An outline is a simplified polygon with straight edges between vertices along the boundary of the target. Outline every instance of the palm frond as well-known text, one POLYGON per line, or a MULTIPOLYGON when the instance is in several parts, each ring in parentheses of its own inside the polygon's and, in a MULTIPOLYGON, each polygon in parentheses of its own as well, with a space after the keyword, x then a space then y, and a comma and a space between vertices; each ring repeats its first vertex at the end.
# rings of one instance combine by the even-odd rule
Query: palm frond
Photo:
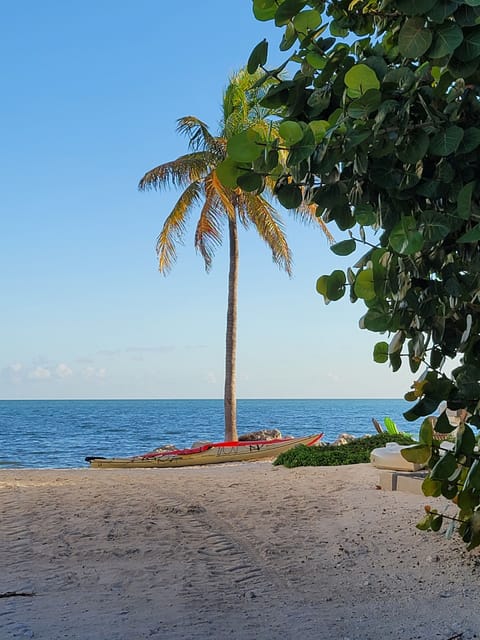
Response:
POLYGON ((217 152, 218 150, 217 138, 211 134, 207 125, 199 119, 193 116, 186 116, 177 120, 177 132, 187 137, 189 142, 189 147, 194 151, 204 151, 217 152))
POLYGON ((235 210, 236 192, 224 186, 219 179, 215 170, 214 169, 205 181, 205 185, 207 193, 211 190, 218 199, 224 212, 231 218, 233 219, 236 214, 235 210))
POLYGON ((321 216, 317 216, 317 205, 304 203, 297 209, 288 211, 292 214, 291 215, 299 221, 305 224, 319 225, 327 240, 331 245, 335 240, 321 216))
POLYGON ((225 188, 218 178, 215 169, 203 179, 204 202, 197 225, 195 235, 195 246, 204 259, 206 271, 210 270, 212 259, 216 250, 222 241, 222 236, 223 218, 228 217, 235 218, 235 206, 234 202, 235 192, 225 188))
POLYGON ((195 233, 195 246, 202 256, 204 260, 206 272, 210 270, 214 254, 216 250, 222 243, 222 219, 225 215, 217 196, 212 189, 210 192, 207 191, 205 200, 197 225, 195 233))
POLYGON ((323 217, 319 216, 315 215, 315 219, 325 236, 329 244, 333 244, 335 242, 335 238, 334 237, 329 230, 325 222, 322 218, 323 217))
POLYGON ((199 204, 204 194, 204 186, 202 181, 194 181, 183 192, 165 221, 160 234, 157 239, 156 248, 158 259, 159 271, 166 275, 171 269, 176 259, 176 245, 183 242, 183 238, 186 231, 186 221, 189 214, 193 208, 199 204))
POLYGON ((231 76, 227 87, 224 92, 223 99, 223 113, 222 129, 223 133, 227 138, 257 123, 261 123, 267 121, 271 116, 271 112, 260 105, 260 101, 266 92, 272 80, 266 83, 265 87, 260 88, 255 86, 256 82, 261 75, 261 72, 251 75, 244 68, 231 76))
POLYGON ((238 209, 240 218, 245 217, 249 219, 255 226, 258 233, 270 249, 272 253, 272 260, 290 275, 292 274, 292 257, 283 228, 283 224, 279 215, 271 204, 262 196, 243 192, 239 199, 238 209))
POLYGON ((202 179, 218 162, 216 158, 212 153, 205 151, 198 151, 193 153, 183 155, 175 160, 165 163, 154 168, 147 172, 142 178, 139 183, 138 188, 143 191, 151 189, 159 190, 170 187, 179 188, 185 187, 192 182, 202 179))

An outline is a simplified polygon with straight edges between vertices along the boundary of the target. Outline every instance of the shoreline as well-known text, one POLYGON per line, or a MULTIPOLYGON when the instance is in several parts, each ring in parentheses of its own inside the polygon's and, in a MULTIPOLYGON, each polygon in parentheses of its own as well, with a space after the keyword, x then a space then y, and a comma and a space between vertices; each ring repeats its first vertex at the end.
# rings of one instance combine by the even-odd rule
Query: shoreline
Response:
POLYGON ((3 541, 0 560, 3 568, 0 591, 35 593, 30 597, 0 598, 0 635, 2 639, 31 638, 38 640, 124 640, 151 638, 194 640, 230 637, 239 640, 269 639, 412 640, 448 639, 462 632, 462 640, 472 640, 480 627, 479 555, 465 552, 461 540, 415 530, 415 523, 422 517, 423 505, 434 500, 410 493, 378 491, 378 470, 367 464, 338 467, 304 467, 290 470, 261 461, 174 469, 0 469, 0 498, 3 541))

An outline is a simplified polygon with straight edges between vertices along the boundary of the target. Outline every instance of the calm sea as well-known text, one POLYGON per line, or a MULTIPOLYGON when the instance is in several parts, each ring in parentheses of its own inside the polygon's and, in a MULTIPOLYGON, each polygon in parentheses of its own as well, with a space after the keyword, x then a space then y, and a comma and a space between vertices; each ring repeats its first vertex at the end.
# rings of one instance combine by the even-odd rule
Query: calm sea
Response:
MULTIPOLYGON (((20 401, 0 401, 0 468, 72 468, 88 466, 84 461, 85 455, 128 456, 148 451, 165 444, 187 447, 197 440, 223 441, 223 400, 70 400, 20 401)), ((323 432, 325 441, 330 442, 343 432, 359 436, 375 432, 371 420, 374 416, 382 423, 385 416, 391 417, 399 427, 411 432, 419 428, 404 420, 402 414, 410 406, 403 400, 267 400, 239 400, 237 412, 238 429, 240 434, 263 428, 277 428, 285 435, 297 436, 323 432)))

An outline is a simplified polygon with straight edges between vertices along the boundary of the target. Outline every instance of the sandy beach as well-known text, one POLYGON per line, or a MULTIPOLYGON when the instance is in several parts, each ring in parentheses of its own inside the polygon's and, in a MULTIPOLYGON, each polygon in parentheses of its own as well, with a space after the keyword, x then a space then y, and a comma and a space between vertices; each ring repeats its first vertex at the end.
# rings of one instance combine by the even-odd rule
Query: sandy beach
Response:
POLYGON ((467 555, 460 540, 414 529, 427 498, 409 493, 378 490, 378 471, 369 465, 289 469, 261 462, 168 470, 0 470, 1 539, 0 554, 2 595, 11 592, 31 594, 0 598, 0 639, 33 638, 40 640, 131 640, 151 638, 195 640, 204 638, 250 640, 256 639, 427 640, 457 638, 469 640, 480 636, 480 556, 476 551, 467 555))

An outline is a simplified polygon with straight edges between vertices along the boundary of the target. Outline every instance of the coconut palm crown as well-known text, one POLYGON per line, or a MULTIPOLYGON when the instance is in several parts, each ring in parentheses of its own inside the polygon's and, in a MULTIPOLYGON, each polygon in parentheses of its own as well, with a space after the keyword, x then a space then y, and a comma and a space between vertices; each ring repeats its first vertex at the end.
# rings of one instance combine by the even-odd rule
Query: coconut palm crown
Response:
MULTIPOLYGON (((273 261, 291 275, 292 259, 280 216, 265 195, 224 186, 217 175, 217 168, 226 156, 227 141, 234 135, 243 131, 254 124, 259 127, 271 127, 266 118, 267 112, 258 105, 265 89, 253 88, 255 80, 245 69, 232 76, 223 95, 222 114, 219 135, 213 136, 207 125, 196 117, 186 116, 178 120, 177 131, 188 138, 189 152, 174 160, 160 165, 147 172, 139 182, 139 190, 160 189, 172 187, 182 190, 179 198, 166 218, 156 244, 160 272, 166 275, 171 269, 177 257, 176 250, 177 243, 182 242, 187 230, 187 223, 192 214, 199 212, 194 238, 194 245, 203 258, 206 270, 210 269, 215 251, 222 242, 225 222, 228 226, 229 250, 229 265, 224 394, 225 441, 234 441, 238 439, 236 419, 236 356, 237 334, 237 299, 239 256, 238 247, 238 221, 246 228, 252 225, 270 249, 273 261)), ((309 209, 297 213, 302 219, 315 217, 309 209)), ((267 197, 271 195, 273 186, 267 183, 264 193, 267 197)))

